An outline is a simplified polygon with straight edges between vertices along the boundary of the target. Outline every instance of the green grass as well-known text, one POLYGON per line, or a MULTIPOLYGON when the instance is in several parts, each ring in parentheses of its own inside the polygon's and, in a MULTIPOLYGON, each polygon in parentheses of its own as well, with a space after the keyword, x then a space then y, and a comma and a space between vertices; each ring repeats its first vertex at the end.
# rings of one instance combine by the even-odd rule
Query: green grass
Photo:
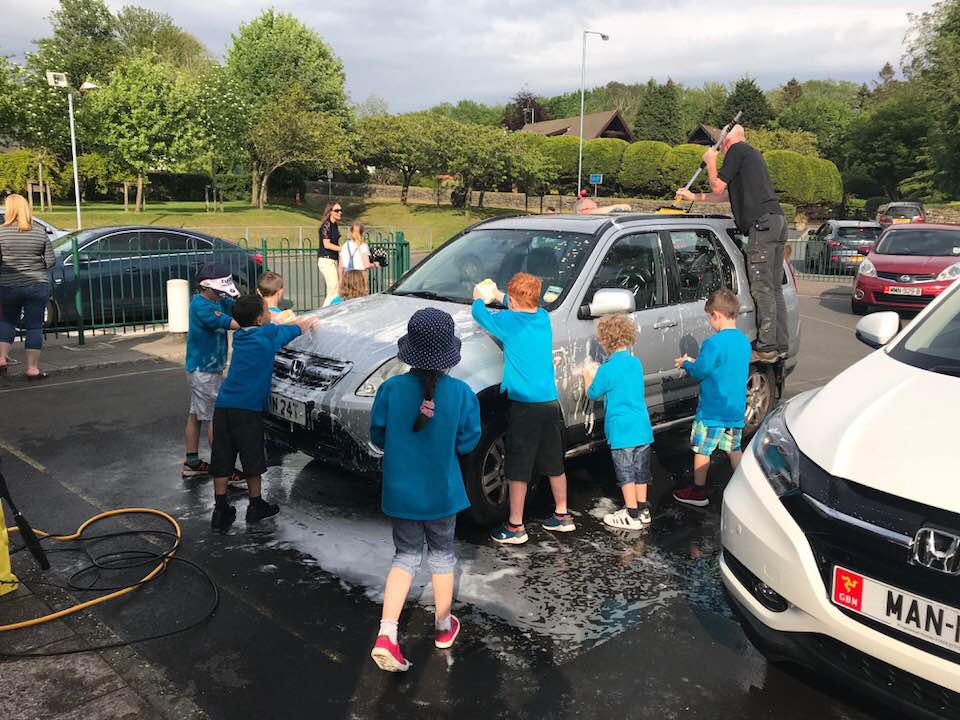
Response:
MULTIPOLYGON (((140 224, 192 228, 229 240, 240 240, 246 231, 253 243, 265 236, 271 245, 278 245, 283 237, 296 243, 302 235, 311 246, 317 243, 317 228, 324 204, 322 200, 302 206, 275 205, 259 210, 242 201, 227 202, 224 212, 205 212, 203 202, 150 202, 143 213, 123 212, 123 205, 108 203, 86 203, 81 206, 83 227, 90 228, 112 225, 140 224)), ((414 252, 420 252, 437 247, 465 227, 484 218, 516 212, 502 209, 472 209, 469 218, 461 211, 448 206, 414 205, 405 206, 397 202, 379 202, 348 199, 342 203, 345 211, 343 225, 357 221, 374 230, 403 231, 414 252)), ((52 211, 37 213, 39 217, 63 229, 76 229, 76 218, 73 206, 57 205, 52 211)))

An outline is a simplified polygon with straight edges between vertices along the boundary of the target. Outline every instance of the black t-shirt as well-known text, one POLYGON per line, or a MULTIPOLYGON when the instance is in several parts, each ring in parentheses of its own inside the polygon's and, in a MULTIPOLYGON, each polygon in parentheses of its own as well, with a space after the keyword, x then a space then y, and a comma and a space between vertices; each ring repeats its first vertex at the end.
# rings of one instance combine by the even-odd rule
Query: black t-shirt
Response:
POLYGON ((739 229, 743 234, 747 235, 758 218, 765 214, 784 214, 778 202, 765 160, 760 152, 745 142, 739 142, 732 145, 724 156, 724 162, 718 173, 718 177, 726 183, 734 218, 739 229))
POLYGON ((339 246, 340 242, 340 233, 338 224, 328 219, 321 224, 319 231, 320 244, 318 248, 318 258, 327 258, 339 262, 339 251, 326 249, 323 243, 325 239, 339 246))

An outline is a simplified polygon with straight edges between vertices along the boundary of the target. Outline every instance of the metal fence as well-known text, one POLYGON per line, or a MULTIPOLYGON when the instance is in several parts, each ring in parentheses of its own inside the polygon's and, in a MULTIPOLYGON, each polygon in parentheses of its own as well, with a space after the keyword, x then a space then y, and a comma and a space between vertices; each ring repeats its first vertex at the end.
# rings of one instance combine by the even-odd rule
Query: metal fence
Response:
POLYGON ((866 244, 861 247, 828 247, 826 243, 805 237, 794 240, 788 240, 786 251, 789 255, 789 260, 797 277, 809 280, 829 282, 848 282, 855 275, 860 264, 872 248, 872 244, 866 244))
MULTIPOLYGON (((204 242, 186 234, 161 237, 159 232, 139 231, 111 237, 109 242, 99 242, 92 247, 80 248, 74 238, 71 248, 59 257, 52 273, 53 289, 45 324, 47 333, 76 332, 79 344, 84 344, 86 333, 111 330, 128 331, 155 328, 166 324, 168 317, 166 286, 168 279, 186 279, 194 289, 196 276, 203 264, 217 262, 227 266, 242 294, 255 292, 259 275, 270 269, 284 277, 285 298, 297 313, 312 310, 322 305, 326 290, 317 266, 317 245, 298 240, 260 238, 259 242, 204 242)), ((369 270, 370 293, 383 292, 410 268, 410 248, 402 231, 391 232, 373 231, 365 234, 370 247, 384 249, 388 260, 387 266, 369 270)))

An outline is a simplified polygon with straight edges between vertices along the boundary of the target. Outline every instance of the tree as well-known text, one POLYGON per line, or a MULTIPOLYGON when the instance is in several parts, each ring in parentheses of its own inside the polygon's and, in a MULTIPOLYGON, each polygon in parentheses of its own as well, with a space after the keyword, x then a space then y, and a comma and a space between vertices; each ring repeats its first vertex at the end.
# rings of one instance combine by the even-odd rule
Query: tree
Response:
POLYGON ((216 191, 219 168, 247 161, 249 157, 247 139, 252 111, 235 78, 223 66, 208 64, 190 87, 191 91, 189 102, 195 109, 196 124, 195 135, 197 142, 195 153, 198 165, 209 168, 212 184, 216 191))
POLYGON ((365 163, 395 170, 400 173, 402 181, 401 202, 407 204, 409 187, 415 174, 430 171, 440 171, 444 157, 443 146, 445 133, 441 129, 442 119, 428 113, 374 116, 362 119, 358 126, 358 132, 361 157, 365 163))
POLYGON ((51 13, 52 36, 38 41, 38 53, 28 55, 27 66, 38 76, 49 70, 67 73, 72 84, 77 88, 88 79, 103 83, 121 56, 121 46, 116 35, 116 20, 103 0, 60 0, 59 7, 51 13))
POLYGON ((643 101, 637 112, 634 129, 637 139, 661 141, 672 145, 684 142, 685 133, 681 125, 680 101, 678 87, 670 80, 661 85, 652 79, 647 84, 643 101))
POLYGON ((773 130, 761 129, 747 129, 747 136, 748 142, 762 153, 771 150, 789 150, 805 156, 818 157, 817 137, 811 132, 778 128, 773 130))
POLYGON ((557 179, 564 183, 576 185, 579 154, 579 137, 565 136, 546 137, 541 149, 542 153, 557 167, 557 179))
POLYGON ((508 136, 507 171, 508 178, 520 189, 529 194, 541 194, 546 187, 557 179, 560 167, 544 150, 547 138, 541 135, 526 133, 518 133, 508 136))
POLYGON ((537 122, 552 119, 537 97, 527 89, 521 89, 505 107, 502 124, 509 130, 514 131, 518 130, 529 122, 537 122))
POLYGON ((18 90, 16 80, 15 69, 4 56, 0 56, 0 144, 13 138, 18 109, 15 100, 15 94, 18 90))
POLYGON ((389 107, 387 101, 381 97, 376 95, 370 95, 364 101, 354 104, 352 109, 355 116, 359 119, 389 115, 389 107))
POLYGON ((135 6, 125 6, 116 17, 117 38, 128 53, 135 54, 144 50, 154 50, 162 60, 176 67, 195 70, 209 60, 209 55, 205 47, 194 36, 175 25, 171 17, 167 14, 135 6))
POLYGON ((791 78, 783 87, 783 103, 785 108, 788 108, 797 102, 803 94, 803 88, 796 78, 791 78))
POLYGON ((763 128, 770 124, 774 116, 766 97, 753 79, 746 77, 737 82, 727 100, 725 116, 732 119, 738 111, 742 111, 741 124, 747 127, 756 128, 763 128))
POLYGON ((475 189, 485 190, 496 187, 507 178, 507 165, 506 152, 508 135, 504 129, 460 123, 455 126, 447 139, 450 149, 448 168, 452 173, 459 175, 466 195, 465 213, 469 215, 471 193, 475 189))
POLYGON ((461 100, 455 105, 448 103, 442 103, 430 109, 429 112, 438 114, 460 123, 483 125, 492 127, 500 126, 504 115, 504 106, 488 105, 470 100, 461 100))
POLYGON ((853 109, 844 102, 821 97, 803 96, 785 108, 778 118, 779 125, 785 129, 807 131, 816 134, 818 148, 823 154, 835 162, 841 162, 845 150, 846 132, 855 115, 853 109))
POLYGON ((890 62, 888 60, 878 73, 878 79, 874 83, 876 89, 883 89, 889 87, 895 80, 896 72, 890 62))

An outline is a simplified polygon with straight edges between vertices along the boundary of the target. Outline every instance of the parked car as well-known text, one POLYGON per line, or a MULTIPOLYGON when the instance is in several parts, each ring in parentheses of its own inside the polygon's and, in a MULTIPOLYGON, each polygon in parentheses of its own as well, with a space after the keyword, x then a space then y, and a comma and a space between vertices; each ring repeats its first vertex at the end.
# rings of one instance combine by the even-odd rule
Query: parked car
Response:
POLYGON ((855 272, 862 260, 873 248, 883 228, 877 223, 849 220, 828 220, 808 237, 805 250, 805 269, 809 272, 823 274, 850 272, 855 272))
MULTIPOLYGON (((731 220, 722 216, 619 215, 615 217, 551 215, 494 219, 471 227, 435 251, 386 292, 318 311, 322 330, 298 339, 277 354, 268 427, 273 438, 311 455, 362 472, 376 472, 381 454, 369 442, 369 413, 380 383, 407 369, 397 358, 397 343, 414 311, 430 305, 451 312, 463 343, 461 364, 451 372, 475 389, 481 401, 483 436, 476 451, 463 461, 465 482, 472 504, 470 514, 479 524, 493 523, 505 514, 504 441, 506 403, 499 390, 504 357, 496 341, 474 323, 469 309, 475 283, 490 277, 503 289, 517 271, 527 271, 543 278, 542 306, 549 312, 553 328, 557 383, 566 429, 567 456, 577 456, 604 446, 603 407, 587 400, 579 375, 584 360, 599 357, 594 335, 596 318, 615 312, 630 313, 641 333, 636 351, 644 363, 647 403, 656 430, 690 424, 697 404, 697 383, 674 368, 673 360, 685 352, 696 357, 700 343, 712 333, 704 308, 705 299, 722 285, 736 290, 743 306, 737 323, 751 338, 756 336, 755 310, 749 291, 743 255, 731 220)), ((773 407, 784 377, 795 368, 799 346, 799 317, 795 280, 785 264, 783 280, 791 334, 788 357, 776 366, 758 365, 751 368, 746 419, 749 433, 773 407)))
MULTIPOLYGON (((45 232, 52 242, 56 242, 60 238, 67 234, 68 231, 59 228, 47 222, 36 217, 33 217, 33 225, 41 229, 45 232)), ((5 220, 5 210, 0 206, 0 224, 3 224, 5 220)))
POLYGON ((858 686, 879 697, 891 716, 960 718, 960 492, 956 483, 956 420, 960 399, 960 283, 952 286, 901 331, 898 314, 884 311, 860 320, 856 337, 877 350, 822 387, 802 394, 774 409, 751 442, 724 493, 721 528, 721 577, 751 640, 770 658, 797 662, 827 675, 841 687, 858 686))
POLYGON ((901 201, 887 204, 879 207, 877 215, 877 222, 885 228, 892 224, 911 223, 923 223, 926 219, 925 210, 923 204, 919 202, 911 202, 901 201))
POLYGON ((46 315, 46 324, 51 327, 71 326, 76 323, 78 295, 86 326, 104 326, 140 322, 163 322, 166 318, 166 281, 172 279, 187 279, 192 283, 201 265, 215 260, 229 266, 241 291, 254 290, 263 263, 259 253, 221 239, 191 230, 150 226, 113 226, 79 231, 63 236, 54 246, 56 261, 51 273, 53 291, 46 315), (78 246, 77 258, 72 255, 72 244, 75 238, 78 246))
POLYGON ((858 314, 865 314, 873 307, 887 307, 893 309, 915 310, 928 304, 960 276, 960 226, 926 224, 922 225, 898 225, 888 228, 883 234, 874 250, 860 265, 855 279, 852 300, 852 311, 858 314))

